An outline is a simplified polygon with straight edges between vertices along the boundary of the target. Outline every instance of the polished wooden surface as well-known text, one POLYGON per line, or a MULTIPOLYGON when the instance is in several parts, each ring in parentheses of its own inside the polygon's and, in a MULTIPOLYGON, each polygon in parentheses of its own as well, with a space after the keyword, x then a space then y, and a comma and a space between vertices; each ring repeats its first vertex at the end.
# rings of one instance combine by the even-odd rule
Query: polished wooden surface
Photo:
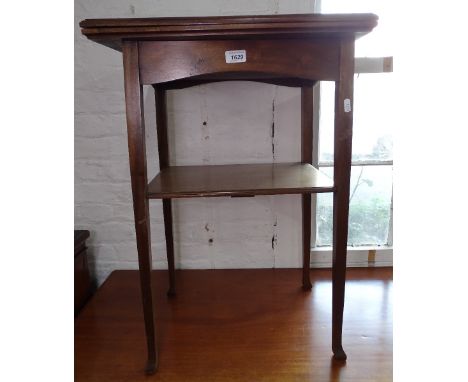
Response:
POLYGON ((281 86, 293 87, 312 86, 318 81, 314 80, 309 80, 297 78, 284 77, 278 78, 271 76, 271 74, 263 75, 260 73, 248 73, 228 72, 221 75, 211 74, 206 78, 202 78, 205 76, 198 76, 196 79, 192 78, 176 80, 158 85, 162 86, 166 89, 182 89, 194 86, 218 82, 241 81, 251 81, 276 85, 281 86))
POLYGON ((333 181, 309 164, 305 163, 280 163, 274 164, 217 165, 201 166, 175 166, 163 169, 148 185, 148 198, 171 198, 213 196, 241 196, 287 194, 292 194, 316 192, 328 192, 333 191, 333 181))
MULTIPOLYGON (((156 122, 157 132, 158 151, 160 170, 168 168, 170 163, 167 122, 166 90, 158 87, 154 87, 155 95, 156 122)), ((163 199, 163 211, 166 245, 166 250, 169 275, 169 283, 168 296, 175 296, 175 267, 174 254, 173 231, 172 208, 172 204, 171 199, 163 199)))
POLYGON ((176 40, 233 38, 254 39, 263 37, 286 38, 296 37, 305 38, 313 36, 352 34, 358 36, 370 32, 377 24, 378 17, 373 14, 291 14, 287 15, 232 16, 169 18, 86 19, 80 22, 82 33, 90 39, 120 51, 122 39, 147 40, 176 40))
POLYGON ((87 230, 74 230, 74 311, 76 316, 92 294, 94 288, 94 284, 92 280, 88 264, 88 259, 86 241, 90 237, 90 232, 87 230))
POLYGON ((289 77, 312 81, 319 78, 323 80, 337 80, 339 75, 339 39, 331 39, 318 38, 314 39, 291 39, 287 40, 273 39, 251 40, 231 40, 169 41, 151 41, 139 43, 141 80, 143 84, 165 83, 186 78, 220 79, 230 72, 235 72, 235 76, 238 80, 262 78, 280 78, 289 77), (246 50, 246 61, 240 64, 226 63, 225 52, 231 50, 246 50), (300 58, 296 55, 301 52, 300 58))
MULTIPOLYGON (((303 86, 301 89, 301 162, 312 165, 313 139, 313 121, 314 99, 313 86, 303 86)), ((312 286, 310 280, 310 271, 309 273, 310 263, 311 233, 311 224, 312 220, 311 215, 311 194, 302 194, 302 235, 303 265, 302 286, 304 290, 309 290, 312 286)))
POLYGON ((146 352, 145 344, 141 339, 144 333, 137 271, 115 271, 84 309, 75 322, 75 373, 77 382, 136 382, 140 381, 189 382, 231 381, 282 382, 296 381, 339 382, 391 382, 392 376, 392 268, 370 268, 366 269, 348 269, 343 339, 348 355, 347 362, 333 361, 330 347, 331 333, 331 270, 311 269, 313 289, 305 294, 298 283, 299 269, 176 271, 178 279, 178 295, 173 300, 166 297, 168 276, 166 271, 152 271, 160 354, 160 367, 158 373, 150 377, 141 374, 141 364, 146 352))
POLYGON ((347 356, 342 345, 342 329, 345 292, 345 282, 349 213, 350 181, 352 149, 353 96, 354 62, 354 38, 342 38, 340 54, 340 78, 335 84, 335 112, 334 135, 334 179, 335 189, 333 197, 333 280, 332 348, 337 359, 346 359, 347 356), (347 101, 350 105, 348 110, 345 106, 347 101))
POLYGON ((147 189, 147 170, 145 132, 143 109, 143 90, 139 79, 138 48, 136 42, 123 42, 123 58, 127 128, 129 157, 134 215, 135 230, 136 234, 141 292, 141 298, 144 314, 147 349, 147 359, 145 371, 148 375, 155 372, 158 366, 158 352, 155 344, 156 340, 152 299, 151 273, 152 263, 150 231, 149 202, 146 197, 147 189))

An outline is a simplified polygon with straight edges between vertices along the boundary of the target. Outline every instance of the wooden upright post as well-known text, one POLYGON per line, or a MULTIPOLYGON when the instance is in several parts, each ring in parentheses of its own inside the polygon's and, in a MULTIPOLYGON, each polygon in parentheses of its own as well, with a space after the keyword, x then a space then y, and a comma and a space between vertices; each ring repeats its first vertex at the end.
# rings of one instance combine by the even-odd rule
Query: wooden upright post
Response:
POLYGON ((352 147, 353 97, 354 53, 354 38, 342 38, 340 45, 339 78, 335 85, 335 117, 334 140, 334 185, 335 189, 333 197, 333 260, 332 277, 333 281, 332 312, 332 347, 335 359, 343 360, 347 358, 342 345, 342 331, 345 290, 346 259, 347 253, 348 220, 349 212, 350 180, 352 147))
MULTIPOLYGON (((302 163, 307 163, 312 164, 313 132, 313 86, 308 85, 301 87, 301 159, 302 163)), ((302 288, 305 290, 310 290, 312 286, 310 280, 310 270, 311 216, 311 193, 304 193, 302 196, 302 227, 303 249, 303 267, 302 288)))
POLYGON ((148 357, 145 372, 150 375, 156 372, 158 365, 158 359, 154 321, 151 280, 151 270, 152 266, 149 209, 147 195, 147 175, 144 120, 143 113, 143 106, 142 87, 139 76, 138 42, 124 41, 122 45, 124 67, 125 95, 129 156, 135 225, 138 255, 140 280, 147 345, 148 357))
MULTIPOLYGON (((169 151, 167 125, 166 90, 161 87, 154 86, 155 94, 156 116, 156 120, 158 140, 158 149, 160 168, 161 171, 169 166, 169 151)), ((174 255, 173 234, 172 211, 171 199, 162 199, 163 207, 164 222, 165 232, 167 257, 169 276, 169 285, 168 296, 175 296, 175 272, 174 255)))

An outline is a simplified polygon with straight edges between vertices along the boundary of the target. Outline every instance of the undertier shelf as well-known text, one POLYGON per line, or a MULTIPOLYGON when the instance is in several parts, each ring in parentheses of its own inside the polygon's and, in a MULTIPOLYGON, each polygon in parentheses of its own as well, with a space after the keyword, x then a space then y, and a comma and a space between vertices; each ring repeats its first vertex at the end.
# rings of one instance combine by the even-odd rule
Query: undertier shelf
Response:
POLYGON ((295 194, 333 192, 333 181, 310 164, 302 163, 277 163, 275 164, 247 164, 225 165, 193 166, 172 166, 164 169, 149 183, 147 197, 155 199, 174 198, 203 197, 229 196, 236 197, 260 195, 295 194))

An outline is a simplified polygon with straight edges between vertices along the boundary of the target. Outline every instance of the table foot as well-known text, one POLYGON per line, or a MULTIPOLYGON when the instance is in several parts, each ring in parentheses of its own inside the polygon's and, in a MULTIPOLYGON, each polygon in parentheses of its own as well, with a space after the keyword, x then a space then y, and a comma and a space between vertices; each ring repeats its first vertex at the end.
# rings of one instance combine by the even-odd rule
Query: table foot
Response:
POLYGON ((158 365, 157 361, 151 359, 147 361, 145 368, 145 374, 148 375, 153 375, 157 371, 158 365))
POLYGON ((342 347, 338 347, 340 348, 335 348, 333 349, 334 357, 335 360, 339 360, 343 361, 347 359, 347 356, 342 347))
POLYGON ((310 291, 312 288, 312 284, 309 282, 305 282, 307 283, 303 283, 302 288, 303 291, 310 291))

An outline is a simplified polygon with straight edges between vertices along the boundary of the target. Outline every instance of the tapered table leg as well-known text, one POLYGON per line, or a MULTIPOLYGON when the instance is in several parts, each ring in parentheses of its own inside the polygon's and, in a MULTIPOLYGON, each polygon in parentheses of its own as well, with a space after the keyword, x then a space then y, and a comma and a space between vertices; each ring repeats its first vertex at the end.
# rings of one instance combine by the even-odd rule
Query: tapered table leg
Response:
POLYGON ((171 199, 163 199, 163 209, 165 230, 167 258, 169 275, 169 289, 167 293, 169 297, 175 296, 176 292, 175 287, 175 273, 174 254, 173 237, 173 233, 172 212, 171 199))
MULTIPOLYGON (((313 90, 313 85, 301 86, 301 157, 302 163, 307 163, 312 164, 313 144, 313 109, 314 105, 313 90)), ((302 227, 303 249, 303 253, 302 286, 303 290, 310 290, 312 287, 310 280, 310 260, 311 238, 311 194, 302 194, 302 227)))
MULTIPOLYGON (((158 150, 160 169, 161 171, 169 166, 169 147, 167 125, 167 119, 166 90, 162 87, 154 86, 155 96, 156 122, 158 142, 158 150)), ((176 292, 175 287, 175 273, 174 254, 173 235, 172 212, 172 204, 171 199, 163 199, 163 209, 166 244, 167 259, 169 275, 169 288, 167 294, 169 297, 175 296, 176 292)))
POLYGON ((139 77, 138 54, 138 46, 136 42, 123 42, 124 73, 125 85, 125 95, 127 123, 129 155, 136 235, 138 255, 140 281, 147 345, 148 358, 145 370, 146 374, 152 374, 158 369, 158 357, 156 344, 151 281, 151 270, 152 266, 149 209, 147 195, 147 182, 145 136, 142 95, 142 88, 139 77))
POLYGON ((334 181, 335 189, 333 199, 334 203, 333 216, 333 257, 332 280, 333 289, 332 306, 332 348, 335 359, 343 360, 347 358, 342 345, 342 332, 345 289, 347 245, 349 205, 352 140, 352 110, 354 63, 354 41, 345 39, 341 42, 340 61, 340 77, 335 86, 335 101, 334 162, 334 181))
POLYGON ((311 245, 310 247, 311 239, 311 194, 302 194, 302 220, 303 254, 303 269, 302 286, 303 290, 310 290, 312 287, 310 279, 310 253, 311 245))

